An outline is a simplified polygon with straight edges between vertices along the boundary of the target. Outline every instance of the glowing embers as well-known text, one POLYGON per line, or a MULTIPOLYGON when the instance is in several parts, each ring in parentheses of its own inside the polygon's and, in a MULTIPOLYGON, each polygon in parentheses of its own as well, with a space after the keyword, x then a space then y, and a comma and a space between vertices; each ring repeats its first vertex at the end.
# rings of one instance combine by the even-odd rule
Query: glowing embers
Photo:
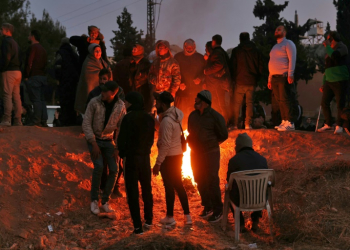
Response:
MULTIPOLYGON (((191 180, 193 186, 196 187, 197 184, 195 183, 191 166, 191 161, 190 156, 191 150, 187 143, 187 149, 186 151, 183 155, 182 171, 182 175, 183 179, 187 179, 191 180)), ((186 131, 185 129, 184 134, 187 139, 188 134, 189 134, 187 130, 186 131)))

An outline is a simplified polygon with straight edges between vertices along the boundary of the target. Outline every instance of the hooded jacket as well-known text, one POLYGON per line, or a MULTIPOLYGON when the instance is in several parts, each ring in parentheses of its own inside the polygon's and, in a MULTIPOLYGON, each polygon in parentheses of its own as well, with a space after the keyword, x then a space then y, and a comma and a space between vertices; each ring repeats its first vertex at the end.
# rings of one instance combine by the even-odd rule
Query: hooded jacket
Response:
POLYGON ((228 132, 226 126, 225 120, 222 115, 210 107, 209 107, 204 110, 202 115, 198 110, 194 110, 190 115, 188 121, 188 128, 189 136, 186 138, 193 153, 194 152, 209 152, 219 150, 219 144, 226 140, 228 137, 228 132))
POLYGON ((256 85, 258 80, 262 73, 263 69, 263 65, 262 58, 261 54, 254 43, 250 41, 246 42, 243 42, 233 49, 231 55, 230 60, 231 74, 233 82, 238 85, 245 85, 249 86, 256 85))
POLYGON ((186 55, 185 50, 176 54, 174 58, 179 63, 181 75, 181 82, 186 85, 186 89, 177 91, 176 95, 180 97, 195 97, 197 93, 202 90, 202 83, 197 85, 192 81, 198 78, 202 80, 204 79, 204 73, 205 61, 203 55, 197 52, 191 55, 186 55))
POLYGON ((229 65, 229 59, 227 54, 223 49, 221 46, 214 48, 211 54, 210 54, 205 67, 204 73, 206 77, 206 84, 209 85, 214 85, 215 87, 219 87, 225 91, 229 91, 230 89, 231 79, 229 65))
POLYGON ((184 116, 182 111, 177 108, 173 106, 160 115, 160 124, 157 144, 158 150, 158 156, 155 164, 161 165, 164 160, 166 156, 170 156, 181 155, 183 154, 182 150, 181 137, 181 130, 180 125, 184 116))
POLYGON ((325 81, 330 82, 336 82, 340 81, 349 80, 349 71, 347 63, 348 52, 348 48, 347 47, 344 43, 340 42, 338 42, 335 49, 333 50, 328 44, 326 47, 326 52, 327 52, 325 60, 325 66, 324 83, 325 81))
POLYGON ((156 60, 152 63, 149 74, 149 82, 156 87, 154 90, 156 92, 169 91, 174 97, 180 85, 181 81, 180 67, 178 63, 173 57, 170 51, 170 46, 168 41, 163 40, 156 43, 156 52, 157 56, 156 60), (164 44, 169 50, 169 55, 165 57, 160 57, 158 47, 160 44, 164 44))
POLYGON ((117 143, 116 139, 119 133, 122 120, 126 112, 124 102, 119 99, 116 101, 113 107, 112 112, 106 126, 104 126, 105 118, 106 108, 102 100, 100 96, 93 98, 89 103, 87 107, 82 125, 82 129, 85 135, 86 139, 89 143, 96 141, 96 139, 109 140, 115 139, 115 142, 117 146, 117 143))
POLYGON ((127 109, 127 113, 123 119, 117 141, 119 152, 119 156, 123 158, 126 157, 130 157, 134 155, 149 155, 151 152, 151 148, 154 142, 154 138, 155 124, 154 119, 144 110, 143 99, 141 94, 137 92, 130 92, 127 97, 129 101, 132 105, 127 109))

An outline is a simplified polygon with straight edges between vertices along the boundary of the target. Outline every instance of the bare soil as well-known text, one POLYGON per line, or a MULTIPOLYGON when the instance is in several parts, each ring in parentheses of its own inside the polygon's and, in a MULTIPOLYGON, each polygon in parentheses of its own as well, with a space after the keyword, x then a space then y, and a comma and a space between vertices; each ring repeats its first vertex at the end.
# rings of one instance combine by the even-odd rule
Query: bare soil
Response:
MULTIPOLYGON (((178 223, 173 229, 163 229, 157 221, 165 215, 166 209, 163 183, 160 176, 152 180, 154 203, 154 227, 140 236, 131 236, 133 228, 126 200, 124 185, 120 189, 124 197, 112 197, 111 204, 116 211, 116 219, 100 218, 90 213, 90 192, 92 165, 85 140, 80 127, 60 128, 11 127, 0 129, 0 249, 166 249, 249 249, 247 244, 256 243, 259 249, 350 249, 350 138, 346 135, 320 134, 300 131, 279 133, 273 130, 255 130, 246 132, 252 137, 255 150, 267 158, 269 167, 276 170, 276 185, 273 190, 274 198, 274 229, 276 236, 273 243, 269 234, 266 211, 263 215, 259 230, 256 234, 249 230, 241 235, 240 243, 234 243, 234 219, 229 214, 229 228, 224 233, 219 224, 211 224, 197 216, 201 210, 200 197, 188 180, 185 185, 188 192, 191 213, 194 221, 193 226, 184 226, 181 206, 177 199, 175 206, 175 218, 178 223), (53 229, 53 233, 48 230, 49 224, 53 229)), ((220 174, 222 191, 225 183, 228 160, 234 155, 235 138, 240 131, 230 132, 230 138, 221 145, 221 165, 220 174)), ((157 151, 155 145, 152 150, 152 164, 154 163, 157 151)), ((246 213, 246 227, 250 227, 249 217, 246 213)))

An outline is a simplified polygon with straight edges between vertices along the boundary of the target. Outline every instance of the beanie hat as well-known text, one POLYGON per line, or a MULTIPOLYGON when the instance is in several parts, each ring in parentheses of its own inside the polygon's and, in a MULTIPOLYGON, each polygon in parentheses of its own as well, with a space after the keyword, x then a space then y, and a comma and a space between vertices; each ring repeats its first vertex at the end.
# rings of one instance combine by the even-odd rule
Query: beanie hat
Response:
POLYGON ((197 94, 197 98, 198 98, 210 105, 211 105, 212 101, 212 96, 210 92, 211 91, 205 90, 203 90, 197 94))
POLYGON ((93 25, 89 26, 88 27, 88 32, 90 33, 92 31, 98 31, 99 33, 100 29, 99 28, 93 25))
POLYGON ((91 55, 93 55, 93 54, 95 47, 100 47, 100 45, 93 43, 88 46, 88 50, 91 55))
POLYGON ((241 133, 240 135, 239 133, 236 139, 236 153, 237 153, 243 148, 248 147, 252 148, 252 140, 247 133, 241 133))

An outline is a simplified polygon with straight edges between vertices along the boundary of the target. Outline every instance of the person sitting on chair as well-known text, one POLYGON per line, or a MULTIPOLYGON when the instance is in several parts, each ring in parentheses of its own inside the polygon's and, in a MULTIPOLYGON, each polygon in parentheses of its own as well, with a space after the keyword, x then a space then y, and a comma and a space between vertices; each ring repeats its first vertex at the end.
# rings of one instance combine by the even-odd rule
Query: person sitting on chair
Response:
MULTIPOLYGON (((229 182, 230 175, 234 172, 251 170, 260 169, 268 169, 267 164, 267 160, 252 148, 252 140, 247 133, 242 133, 237 136, 235 149, 236 155, 230 159, 228 166, 227 177, 227 182, 229 182)), ((240 203, 239 193, 238 186, 235 180, 232 185, 232 189, 230 193, 230 198, 233 203, 239 207, 240 203)), ((256 211, 251 214, 252 224, 252 231, 257 231, 258 227, 259 220, 262 216, 262 211, 256 211)), ((240 212, 240 218, 241 232, 245 225, 244 218, 242 212, 240 212)), ((234 209, 231 207, 232 211, 234 209)))

